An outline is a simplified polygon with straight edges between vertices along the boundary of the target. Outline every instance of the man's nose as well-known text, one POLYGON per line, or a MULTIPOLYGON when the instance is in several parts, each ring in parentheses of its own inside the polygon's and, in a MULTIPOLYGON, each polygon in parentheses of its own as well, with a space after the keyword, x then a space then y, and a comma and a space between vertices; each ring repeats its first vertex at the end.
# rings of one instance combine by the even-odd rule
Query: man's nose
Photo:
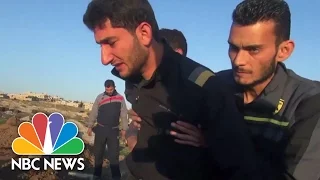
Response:
POLYGON ((107 45, 102 45, 101 48, 101 61, 103 65, 107 65, 111 63, 113 59, 113 56, 111 52, 111 48, 107 45))
POLYGON ((246 63, 248 56, 247 52, 243 50, 239 50, 233 60, 233 64, 236 66, 244 66, 246 63))

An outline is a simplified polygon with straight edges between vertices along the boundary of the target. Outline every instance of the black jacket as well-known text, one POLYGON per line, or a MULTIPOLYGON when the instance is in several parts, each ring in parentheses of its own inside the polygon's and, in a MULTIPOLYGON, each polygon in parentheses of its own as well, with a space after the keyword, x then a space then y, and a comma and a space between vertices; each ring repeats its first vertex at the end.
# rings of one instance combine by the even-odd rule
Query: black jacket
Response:
MULTIPOLYGON (((132 174, 138 178, 147 180, 174 179, 180 180, 211 179, 208 175, 214 171, 214 176, 219 176, 224 179, 252 179, 259 180, 257 176, 254 149, 243 120, 243 116, 238 112, 235 102, 234 96, 220 78, 215 77, 214 73, 207 68, 173 51, 169 46, 165 44, 164 54, 160 65, 150 80, 146 81, 139 78, 128 80, 126 82, 126 95, 127 99, 132 105, 133 110, 142 118, 142 127, 138 134, 138 140, 136 145, 132 152, 127 158, 127 164, 132 174), (201 124, 204 129, 209 147, 208 149, 198 148, 186 145, 181 145, 174 142, 174 138, 167 133, 172 129, 170 123, 179 120, 185 121, 195 125, 201 124)), ((119 77, 114 68, 113 74, 119 77)))
MULTIPOLYGON (((276 74, 268 85, 257 99, 250 103, 243 106, 241 111, 244 113, 244 117, 250 130, 256 151, 261 159, 261 163, 263 172, 261 172, 266 179, 274 180, 283 179, 316 180, 320 178, 319 172, 320 172, 320 103, 320 83, 317 81, 312 81, 297 75, 291 70, 286 68, 284 64, 280 63, 277 68, 276 74)), ((224 81, 229 83, 239 98, 242 94, 242 89, 237 86, 233 79, 231 69, 217 73, 217 76, 221 77, 224 81)), ((239 102, 243 102, 242 96, 239 102)))

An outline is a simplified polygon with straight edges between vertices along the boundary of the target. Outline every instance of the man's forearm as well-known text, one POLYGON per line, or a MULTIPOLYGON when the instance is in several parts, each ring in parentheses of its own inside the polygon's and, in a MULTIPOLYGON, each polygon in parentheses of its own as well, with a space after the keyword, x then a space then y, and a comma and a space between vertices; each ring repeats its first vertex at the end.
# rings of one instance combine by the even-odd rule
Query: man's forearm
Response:
POLYGON ((128 121, 128 111, 126 105, 125 100, 122 100, 121 105, 121 111, 120 115, 121 121, 121 129, 126 131, 127 130, 129 125, 127 124, 129 124, 128 121))
POLYGON ((138 133, 138 129, 136 127, 135 128, 131 122, 129 125, 129 127, 126 132, 126 139, 129 139, 127 138, 134 136, 132 137, 136 137, 138 133))
POLYGON ((121 129, 125 131, 129 130, 128 129, 128 125, 129 127, 128 123, 128 119, 127 116, 123 116, 121 119, 121 129))
POLYGON ((96 121, 98 112, 97 107, 93 107, 91 112, 90 113, 89 118, 87 122, 87 126, 88 128, 92 128, 96 121))
POLYGON ((88 128, 92 128, 94 123, 94 119, 93 118, 89 116, 89 118, 86 124, 88 128))
POLYGON ((126 138, 129 150, 132 151, 135 146, 137 142, 137 139, 138 129, 134 127, 132 123, 128 125, 130 126, 129 127, 126 132, 126 137, 124 138, 126 138))
POLYGON ((96 98, 91 110, 90 115, 89 113, 89 118, 87 122, 87 126, 88 128, 92 128, 96 121, 97 120, 99 104, 99 100, 101 97, 101 95, 98 95, 97 98, 96 98))
POLYGON ((137 142, 137 136, 131 136, 126 139, 127 141, 128 147, 131 152, 135 146, 137 142))

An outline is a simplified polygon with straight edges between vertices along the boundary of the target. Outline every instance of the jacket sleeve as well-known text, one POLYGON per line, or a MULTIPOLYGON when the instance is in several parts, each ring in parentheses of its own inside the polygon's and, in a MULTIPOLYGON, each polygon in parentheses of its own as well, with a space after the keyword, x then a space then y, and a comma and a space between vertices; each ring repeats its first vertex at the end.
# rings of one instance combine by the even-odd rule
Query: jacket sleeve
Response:
POLYGON ((292 126, 291 131, 293 135, 287 148, 287 154, 292 158, 288 162, 289 173, 294 175, 293 176, 297 179, 319 180, 320 178, 320 140, 320 94, 319 94, 309 99, 300 105, 295 113, 297 118, 296 119, 296 123, 292 126))
POLYGON ((121 102, 121 111, 120 115, 121 121, 121 129, 123 130, 127 130, 128 128, 128 111, 126 105, 126 104, 124 97, 123 100, 121 102))
MULTIPOLYGON (((222 179, 235 180, 241 179, 256 180, 263 179, 260 170, 259 162, 255 152, 254 146, 244 120, 243 115, 238 109, 236 102, 236 97, 229 87, 219 78, 213 76, 207 80, 203 87, 206 91, 207 107, 210 113, 209 120, 205 124, 205 137, 208 144, 209 155, 210 155, 212 161, 217 168, 212 169, 220 169, 217 173, 222 179)), ((241 102, 241 103, 243 107, 243 102, 241 102)))
POLYGON ((88 128, 92 128, 97 119, 99 106, 99 101, 101 98, 101 94, 97 96, 95 100, 91 111, 89 115, 89 120, 88 118, 87 126, 88 128))

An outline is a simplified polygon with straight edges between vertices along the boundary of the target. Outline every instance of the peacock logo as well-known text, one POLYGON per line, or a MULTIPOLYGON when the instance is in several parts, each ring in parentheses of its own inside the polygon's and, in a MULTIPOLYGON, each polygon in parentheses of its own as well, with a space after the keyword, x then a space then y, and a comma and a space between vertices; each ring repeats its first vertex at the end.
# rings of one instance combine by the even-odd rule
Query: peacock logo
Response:
POLYGON ((20 155, 78 155, 82 153, 84 149, 84 142, 80 138, 76 137, 78 133, 78 128, 76 124, 72 122, 66 122, 62 114, 56 112, 52 113, 48 118, 46 114, 39 112, 34 115, 32 119, 32 123, 28 122, 24 122, 19 125, 18 129, 18 133, 20 137, 16 138, 12 143, 12 149, 15 154, 20 155))

